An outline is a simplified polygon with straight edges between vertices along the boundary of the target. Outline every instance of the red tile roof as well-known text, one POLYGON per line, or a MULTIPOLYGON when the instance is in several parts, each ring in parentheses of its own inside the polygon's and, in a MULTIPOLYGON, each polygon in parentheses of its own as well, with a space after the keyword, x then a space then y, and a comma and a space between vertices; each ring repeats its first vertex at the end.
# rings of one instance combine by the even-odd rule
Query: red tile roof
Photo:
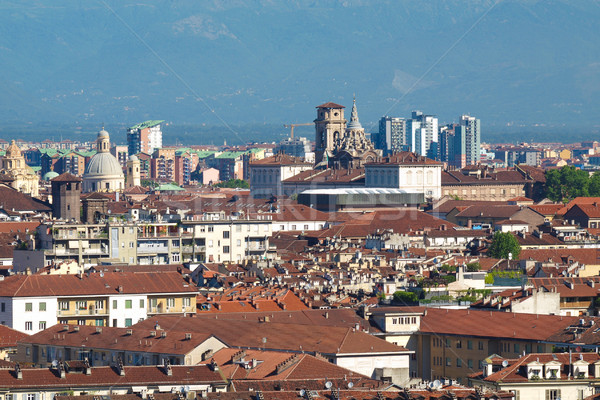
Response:
POLYGON ((346 108, 343 106, 332 102, 329 102, 316 106, 316 108, 346 108))
POLYGON ((97 273, 85 274, 80 277, 76 275, 15 275, 6 277, 0 286, 0 296, 11 297, 60 296, 103 295, 114 295, 119 293, 119 287, 122 293, 196 293, 195 285, 188 284, 178 272, 153 273, 137 272, 108 272, 103 274, 97 273))

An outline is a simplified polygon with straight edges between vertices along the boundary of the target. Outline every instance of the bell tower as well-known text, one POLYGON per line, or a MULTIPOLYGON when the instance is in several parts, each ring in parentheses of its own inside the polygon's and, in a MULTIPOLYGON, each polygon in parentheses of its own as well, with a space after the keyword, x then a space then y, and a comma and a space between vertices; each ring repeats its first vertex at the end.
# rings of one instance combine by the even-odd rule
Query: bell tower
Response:
POLYGON ((317 106, 317 118, 314 120, 316 133, 315 140, 316 144, 315 149, 315 163, 317 164, 330 155, 334 148, 335 141, 343 135, 345 131, 347 122, 344 118, 344 106, 330 102, 317 106))
POLYGON ((131 155, 127 163, 127 178, 126 187, 129 188, 136 186, 140 186, 141 184, 140 159, 135 155, 131 155))

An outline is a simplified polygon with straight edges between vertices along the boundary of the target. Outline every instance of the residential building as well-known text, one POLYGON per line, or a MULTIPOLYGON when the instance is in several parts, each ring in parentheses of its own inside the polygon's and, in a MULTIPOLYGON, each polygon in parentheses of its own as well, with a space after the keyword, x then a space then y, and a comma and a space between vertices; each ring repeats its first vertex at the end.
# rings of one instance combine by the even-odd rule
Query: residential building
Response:
POLYGON ((407 137, 406 132, 407 126, 407 122, 405 118, 384 116, 379 120, 379 130, 374 139, 375 148, 384 150, 385 154, 388 154, 392 152, 403 151, 407 150, 407 137))
POLYGON ((16 275, 5 278, 0 287, 0 320, 3 324, 25 333, 32 334, 42 331, 55 324, 68 324, 125 327, 144 319, 167 313, 183 315, 196 312, 196 292, 195 285, 191 285, 177 272, 146 273, 122 272, 101 272, 103 273, 56 275, 52 274, 16 275))
POLYGON ((393 188, 402 189, 409 193, 422 193, 427 199, 436 199, 440 198, 442 194, 441 189, 441 163, 411 152, 401 152, 393 154, 378 161, 365 164, 365 186, 368 188, 393 188))
POLYGON ((162 147, 162 137, 161 124, 165 121, 159 120, 149 120, 128 128, 127 133, 127 139, 129 155, 136 155, 141 152, 148 154, 152 154, 157 149, 162 147))
POLYGON ((124 145, 113 145, 110 150, 110 153, 117 159, 123 170, 126 168, 127 163, 129 154, 128 153, 128 146, 124 145))
POLYGON ((312 170, 312 164, 306 162, 300 158, 281 153, 279 153, 273 156, 251 162, 249 166, 251 195, 256 198, 269 198, 273 196, 279 197, 284 195, 282 181, 297 175, 302 172, 308 170, 312 170))
MULTIPOLYGON (((474 117, 467 115, 462 115, 460 119, 460 125, 456 128, 460 130, 462 137, 464 134, 465 152, 466 164, 471 165, 478 164, 480 160, 481 148, 481 127, 480 120, 474 117)), ((536 166, 539 164, 526 164, 536 166)))
POLYGON ((383 307, 367 310, 370 317, 383 332, 377 335, 389 341, 404 345, 418 354, 415 373, 422 378, 429 380, 447 378, 467 383, 466 377, 475 370, 482 368, 487 357, 491 354, 497 354, 507 358, 521 357, 522 353, 532 353, 551 352, 554 345, 562 341, 553 337, 581 321, 576 317, 484 311, 417 307, 383 307))
POLYGON ((272 221, 270 216, 265 216, 261 219, 253 219, 235 218, 225 219, 223 215, 217 215, 211 216, 207 215, 197 219, 186 219, 181 222, 182 231, 181 236, 181 247, 182 261, 203 262, 240 262, 247 258, 265 258, 268 248, 268 239, 272 233, 272 221))
MULTIPOLYGON (((382 340, 358 329, 338 326, 323 326, 311 324, 304 325, 300 324, 272 322, 268 319, 261 322, 249 319, 245 320, 224 319, 215 314, 215 319, 191 318, 175 319, 163 316, 152 319, 162 326, 171 326, 177 322, 177 329, 184 332, 213 334, 231 347, 243 348, 249 350, 261 350, 266 348, 271 350, 300 354, 304 353, 312 355, 318 354, 336 365, 366 376, 377 376, 405 384, 409 381, 408 367, 412 352, 404 348, 382 340)), ((147 320, 139 323, 136 328, 151 329, 154 322, 147 320)))
POLYGON ((438 118, 432 115, 426 115, 419 111, 413 111, 410 119, 406 121, 406 144, 410 147, 410 151, 418 154, 422 156, 430 156, 429 150, 434 142, 437 147, 438 139, 438 134, 439 130, 438 125, 438 118))
POLYGON ((117 362, 114 366, 92 367, 85 361, 62 362, 57 360, 56 366, 48 368, 22 368, 18 366, 0 370, 0 381, 3 399, 80 399, 91 400, 103 396, 127 399, 134 396, 176 400, 188 394, 205 399, 208 393, 226 391, 227 383, 218 371, 206 365, 190 366, 177 366, 160 362, 154 365, 142 366, 124 366, 117 362))
POLYGON ((171 365, 182 365, 193 366, 210 358, 212 354, 228 346, 213 335, 179 331, 170 327, 162 327, 156 323, 149 329, 142 329, 134 325, 130 327, 117 327, 59 324, 20 340, 17 361, 28 363, 43 367, 50 366, 54 360, 73 361, 88 358, 90 366, 117 366, 120 359, 124 366, 145 365, 161 365, 167 359, 171 365))
POLYGON ((514 358, 508 358, 492 355, 485 359, 479 373, 469 376, 469 384, 493 390, 509 391, 515 394, 516 399, 547 400, 572 399, 587 399, 597 393, 597 388, 600 381, 600 356, 596 353, 533 353, 514 358))
POLYGON ((152 158, 150 161, 150 178, 156 180, 170 182, 175 181, 175 148, 157 148, 152 154, 152 158))
POLYGON ((274 150, 275 154, 279 153, 283 153, 290 156, 297 157, 305 159, 312 154, 312 147, 310 142, 307 138, 303 137, 296 137, 294 138, 287 138, 281 141, 274 150))

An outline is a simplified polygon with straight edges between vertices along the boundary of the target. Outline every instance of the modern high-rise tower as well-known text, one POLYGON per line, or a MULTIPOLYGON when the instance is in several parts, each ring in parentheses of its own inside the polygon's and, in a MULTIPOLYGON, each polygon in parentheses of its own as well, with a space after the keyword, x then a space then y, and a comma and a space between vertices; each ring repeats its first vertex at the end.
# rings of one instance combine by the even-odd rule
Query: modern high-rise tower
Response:
POLYGON ((420 111, 412 111, 412 118, 407 121, 406 130, 406 135, 407 145, 410 146, 410 151, 411 151, 423 156, 427 156, 433 142, 438 143, 438 118, 431 115, 425 115, 420 111))
POLYGON ((388 153, 407 150, 406 131, 406 118, 383 116, 379 122, 379 132, 375 136, 374 144, 376 148, 383 150, 388 153))
POLYGON ((155 149, 162 148, 162 135, 161 126, 162 120, 150 120, 130 127, 127 131, 128 154, 132 155, 141 153, 152 154, 155 149))
POLYGON ((481 131, 480 120, 474 117, 467 115, 462 115, 460 119, 460 126, 464 128, 466 163, 469 165, 476 164, 480 161, 481 147, 481 131))

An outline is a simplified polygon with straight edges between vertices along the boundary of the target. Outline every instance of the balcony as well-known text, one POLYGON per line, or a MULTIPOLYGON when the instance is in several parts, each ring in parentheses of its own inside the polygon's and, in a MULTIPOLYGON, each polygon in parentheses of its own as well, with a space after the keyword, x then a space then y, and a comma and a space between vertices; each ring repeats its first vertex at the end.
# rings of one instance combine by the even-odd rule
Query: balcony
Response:
POLYGON ((137 248, 138 255, 139 254, 152 254, 163 253, 167 253, 170 251, 169 250, 168 246, 141 246, 137 248))

